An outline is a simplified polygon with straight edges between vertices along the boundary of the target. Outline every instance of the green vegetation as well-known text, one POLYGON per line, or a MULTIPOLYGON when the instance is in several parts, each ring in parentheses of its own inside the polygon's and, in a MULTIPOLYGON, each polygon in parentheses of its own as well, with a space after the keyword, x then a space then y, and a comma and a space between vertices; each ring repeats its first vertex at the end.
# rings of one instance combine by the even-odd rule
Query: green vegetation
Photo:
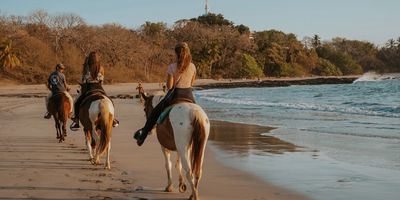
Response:
POLYGON ((197 70, 198 78, 246 78, 310 76, 314 75, 331 76, 361 74, 367 71, 388 72, 400 72, 400 39, 390 39, 385 47, 379 47, 367 41, 349 40, 344 38, 334 38, 329 41, 322 41, 320 36, 316 35, 307 37, 300 41, 293 33, 287 33, 277 30, 268 30, 256 32, 251 32, 249 28, 243 24, 235 25, 232 21, 225 19, 223 15, 210 13, 196 18, 179 20, 171 28, 162 22, 146 22, 137 29, 129 29, 118 24, 106 24, 99 26, 88 25, 82 18, 74 14, 50 15, 46 11, 40 10, 28 16, 0 16, 0 76, 13 79, 25 83, 43 83, 49 73, 53 70, 56 63, 61 62, 67 67, 66 73, 69 81, 78 82, 84 58, 90 51, 97 50, 102 56, 101 60, 106 69, 107 81, 112 82, 153 81, 159 82, 165 79, 165 73, 168 63, 175 61, 173 48, 177 41, 185 41, 189 43, 197 70))

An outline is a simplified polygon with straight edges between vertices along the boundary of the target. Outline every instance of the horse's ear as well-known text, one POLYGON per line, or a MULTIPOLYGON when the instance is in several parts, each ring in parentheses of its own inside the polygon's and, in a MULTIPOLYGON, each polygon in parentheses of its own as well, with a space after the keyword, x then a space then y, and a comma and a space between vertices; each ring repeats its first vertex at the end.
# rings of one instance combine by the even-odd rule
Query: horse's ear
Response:
POLYGON ((146 101, 148 98, 148 96, 144 93, 141 92, 140 94, 142 98, 146 101))

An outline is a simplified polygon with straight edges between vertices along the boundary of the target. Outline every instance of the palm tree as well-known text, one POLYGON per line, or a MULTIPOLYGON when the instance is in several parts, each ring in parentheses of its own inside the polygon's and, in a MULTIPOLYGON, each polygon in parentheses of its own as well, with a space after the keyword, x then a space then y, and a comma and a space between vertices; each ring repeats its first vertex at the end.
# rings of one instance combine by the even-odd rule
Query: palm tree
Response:
POLYGON ((12 46, 12 41, 10 40, 8 41, 3 43, 0 47, 0 68, 2 71, 6 71, 7 69, 11 69, 21 64, 21 62, 19 58, 17 57, 16 52, 17 54, 16 49, 15 50, 12 46))
POLYGON ((321 37, 319 35, 315 34, 312 38, 312 45, 315 49, 321 46, 321 37))
POLYGON ((394 48, 396 44, 396 41, 393 39, 389 39, 387 43, 386 42, 386 47, 390 49, 394 48))

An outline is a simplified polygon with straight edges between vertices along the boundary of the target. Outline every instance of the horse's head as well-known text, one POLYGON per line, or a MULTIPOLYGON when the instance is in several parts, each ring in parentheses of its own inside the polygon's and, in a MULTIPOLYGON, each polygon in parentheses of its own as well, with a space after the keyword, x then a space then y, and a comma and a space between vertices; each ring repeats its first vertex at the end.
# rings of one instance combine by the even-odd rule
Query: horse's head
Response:
POLYGON ((165 94, 163 92, 161 93, 156 93, 152 95, 147 95, 143 93, 140 93, 141 97, 142 98, 143 98, 145 102, 144 103, 144 111, 146 115, 146 118, 148 118, 150 114, 156 105, 161 101, 165 94))
POLYGON ((153 106, 153 102, 152 104, 154 96, 154 95, 147 96, 146 94, 142 93, 140 93, 142 99, 143 97, 144 101, 144 111, 146 115, 146 118, 148 118, 148 117, 152 111, 154 107, 153 106))

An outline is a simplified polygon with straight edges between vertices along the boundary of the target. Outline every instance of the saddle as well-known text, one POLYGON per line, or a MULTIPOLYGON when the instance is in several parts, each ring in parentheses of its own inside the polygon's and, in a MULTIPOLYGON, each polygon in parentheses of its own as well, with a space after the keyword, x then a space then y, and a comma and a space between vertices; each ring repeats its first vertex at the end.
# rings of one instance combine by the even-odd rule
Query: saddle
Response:
POLYGON ((85 94, 81 94, 85 96, 84 97, 82 101, 79 106, 80 107, 86 103, 88 102, 92 102, 100 99, 104 99, 105 97, 109 98, 106 94, 104 90, 104 89, 100 88, 102 89, 94 89, 87 91, 85 94))
POLYGON ((88 102, 92 102, 100 99, 104 99, 106 97, 101 93, 92 93, 90 94, 85 96, 80 105, 78 106, 81 106, 88 102))
POLYGON ((58 96, 63 95, 65 95, 65 92, 59 91, 55 92, 57 93, 52 94, 52 96, 48 99, 51 99, 58 96))
POLYGON ((182 103, 194 103, 191 99, 183 98, 176 98, 178 99, 174 99, 169 106, 164 109, 157 120, 157 124, 162 124, 167 117, 168 117, 170 112, 174 106, 175 104, 182 103))

